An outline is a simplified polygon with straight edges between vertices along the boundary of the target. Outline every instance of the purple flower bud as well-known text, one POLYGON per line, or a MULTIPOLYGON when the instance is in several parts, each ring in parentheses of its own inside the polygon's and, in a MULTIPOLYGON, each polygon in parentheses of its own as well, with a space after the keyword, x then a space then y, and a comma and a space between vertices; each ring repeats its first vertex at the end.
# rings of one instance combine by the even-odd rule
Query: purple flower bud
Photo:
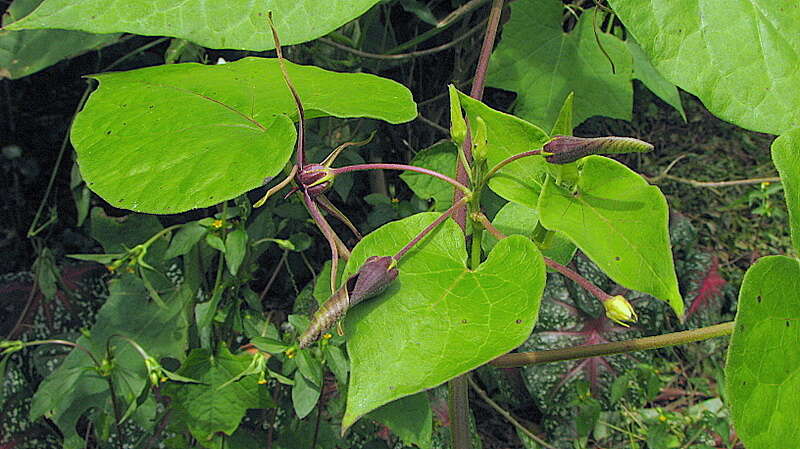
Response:
POLYGON ((324 192, 330 188, 333 182, 334 176, 332 169, 320 164, 306 164, 296 176, 297 181, 308 194, 313 198, 324 192))
POLYGON ((637 139, 628 137, 608 137, 586 138, 567 136, 556 136, 543 146, 544 153, 552 153, 544 157, 548 163, 563 164, 570 163, 587 156, 595 154, 619 154, 637 152, 646 152, 653 149, 653 145, 637 139))
POLYGON ((381 257, 373 256, 368 258, 356 274, 350 277, 347 282, 350 299, 350 307, 362 301, 378 295, 386 289, 398 276, 398 270, 396 267, 396 262, 392 257, 386 256, 381 257))

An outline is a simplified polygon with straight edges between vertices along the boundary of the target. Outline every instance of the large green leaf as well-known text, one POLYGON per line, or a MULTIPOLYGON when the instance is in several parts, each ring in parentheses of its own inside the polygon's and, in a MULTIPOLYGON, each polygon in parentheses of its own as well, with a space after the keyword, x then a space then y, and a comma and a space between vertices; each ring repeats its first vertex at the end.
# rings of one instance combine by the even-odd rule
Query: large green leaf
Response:
MULTIPOLYGON (((461 93, 460 102, 468 117, 471 129, 477 129, 477 117, 483 118, 487 126, 487 164, 490 168, 509 157, 525 151, 541 148, 549 139, 547 133, 538 127, 515 116, 492 109, 481 102, 461 93)), ((489 182, 489 187, 496 193, 507 200, 514 201, 532 208, 536 207, 543 179, 546 172, 544 159, 538 155, 519 159, 505 166, 489 182)))
MULTIPOLYGON (((215 204, 262 185, 265 179, 278 173, 288 160, 297 137, 291 117, 297 117, 294 102, 284 82, 276 59, 246 58, 236 62, 222 65, 176 64, 93 76, 101 83, 73 124, 71 139, 77 153, 82 175, 91 189, 115 206, 150 213, 174 213, 215 204)), ((406 88, 390 80, 366 74, 344 74, 288 63, 287 68, 307 110, 307 117, 327 116, 379 118, 395 124, 416 117, 416 106, 406 88)))
MULTIPOLYGON (((453 220, 447 220, 433 234, 428 236, 399 262, 399 277, 385 293, 354 308, 345 319, 348 351, 351 362, 351 378, 343 427, 347 428, 363 415, 386 403, 435 386, 481 365, 521 344, 529 335, 535 323, 545 280, 544 264, 539 252, 533 243, 521 236, 512 236, 498 243, 485 261, 476 270, 467 269, 463 234, 453 220)), ((392 255, 439 215, 432 213, 422 213, 385 225, 364 238, 354 249, 345 274, 345 278, 361 265, 368 256, 392 255)))
MULTIPOLYGON (((13 79, 23 77, 36 72, 65 59, 115 43, 121 35, 117 34, 101 35, 73 31, 57 30, 28 30, 24 31, 0 31, 0 79, 5 77, 13 79)), ((3 15, 3 25, 16 20, 27 14, 40 4, 42 0, 15 0, 3 15)))
POLYGON ((800 11, 795 0, 758 0, 720 3, 711 1, 691 0, 611 0, 610 3, 628 30, 633 34, 656 68, 669 81, 699 97, 712 113, 745 128, 778 134, 800 125, 800 73, 796 70, 800 63, 800 11))
POLYGON ((51 28, 87 31, 94 33, 124 32, 145 35, 170 36, 189 40, 206 47, 260 51, 274 48, 272 35, 266 21, 267 11, 272 11, 276 28, 284 45, 300 43, 325 35, 359 16, 379 0, 290 0, 220 1, 188 0, 177 2, 170 0, 125 0, 124 6, 115 0, 46 0, 32 14, 8 27, 13 30, 51 28))
POLYGON ((248 353, 234 355, 222 344, 216 355, 207 349, 194 349, 180 369, 178 374, 200 381, 202 384, 188 383, 175 383, 164 386, 163 394, 171 397, 172 423, 186 426, 195 438, 202 444, 214 437, 217 432, 223 432, 228 435, 232 435, 249 408, 265 408, 273 406, 266 386, 258 384, 258 376, 254 374, 230 382, 248 368, 252 360, 253 356, 248 353))
POLYGON ((548 130, 554 124, 563 100, 571 91, 575 91, 574 110, 574 124, 579 124, 591 116, 600 115, 630 120, 632 105, 632 59, 624 43, 616 37, 598 30, 597 35, 608 58, 597 43, 593 27, 593 9, 586 10, 573 30, 565 35, 562 29, 562 3, 551 0, 520 0, 511 4, 511 20, 504 26, 502 39, 491 59, 487 85, 517 92, 518 97, 514 113, 548 130), (616 67, 613 73, 609 57, 616 67))
POLYGON ((773 142, 771 149, 773 161, 779 172, 789 212, 790 229, 795 250, 800 252, 800 128, 796 128, 781 136, 773 142))
POLYGON ((797 405, 800 395, 800 290, 800 265, 797 260, 782 256, 770 256, 759 259, 746 273, 740 291, 735 328, 731 340, 726 367, 726 382, 732 417, 738 434, 748 449, 770 449, 784 447, 795 447, 799 437, 800 409, 797 405))
MULTIPOLYGON (((125 336, 135 341, 154 358, 169 357, 182 360, 187 343, 188 324, 184 310, 186 305, 194 296, 188 288, 180 288, 170 295, 164 297, 167 307, 163 309, 150 300, 141 280, 132 276, 125 276, 111 282, 108 300, 98 312, 96 323, 92 328, 89 337, 82 337, 76 342, 90 351, 98 361, 106 358, 106 346, 110 339, 113 350, 113 368, 112 377, 119 406, 122 411, 132 404, 145 387, 148 381, 143 358, 129 343, 115 335, 125 336)), ((76 431, 75 426, 79 418, 90 409, 97 409, 97 416, 114 416, 109 386, 105 378, 99 376, 87 354, 79 350, 73 350, 58 369, 48 376, 42 383, 34 396, 31 408, 31 420, 46 414, 59 428, 64 435, 64 445, 67 449, 84 447, 84 440, 76 431)))
POLYGON ((574 193, 559 186, 550 178, 543 189, 538 208, 542 224, 549 229, 563 232, 614 281, 625 287, 647 293, 668 302, 679 317, 683 315, 683 302, 679 291, 673 263, 668 231, 668 210, 666 201, 658 188, 650 185, 636 173, 614 160, 600 156, 585 157, 581 176, 574 193))

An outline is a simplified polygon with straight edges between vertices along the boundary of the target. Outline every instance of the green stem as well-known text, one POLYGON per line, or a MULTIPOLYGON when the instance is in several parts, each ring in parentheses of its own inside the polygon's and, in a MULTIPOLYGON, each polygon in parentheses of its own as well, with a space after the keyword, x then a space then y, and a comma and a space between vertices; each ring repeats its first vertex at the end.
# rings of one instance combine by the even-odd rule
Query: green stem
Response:
POLYGON ((506 368, 545 363, 605 356, 643 350, 648 350, 679 345, 729 335, 733 332, 735 322, 731 321, 712 326, 660 335, 629 340, 592 345, 551 350, 504 354, 489 363, 497 368, 506 368))

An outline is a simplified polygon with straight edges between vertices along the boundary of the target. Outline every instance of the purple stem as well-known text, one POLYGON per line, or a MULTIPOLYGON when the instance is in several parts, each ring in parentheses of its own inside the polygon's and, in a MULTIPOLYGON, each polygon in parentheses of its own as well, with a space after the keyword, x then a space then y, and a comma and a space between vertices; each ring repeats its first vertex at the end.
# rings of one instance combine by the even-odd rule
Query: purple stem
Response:
POLYGON ((429 233, 449 217, 468 200, 463 198, 454 204, 437 218, 410 241, 396 254, 392 257, 395 261, 399 261, 407 252, 429 233))
POLYGON ((383 169, 411 171, 435 177, 449 183, 464 193, 471 193, 470 189, 463 184, 443 174, 429 169, 410 165, 389 163, 371 163, 367 164, 359 164, 330 169, 334 175, 357 171, 383 169))
POLYGON ((602 302, 604 302, 611 297, 611 296, 576 272, 565 266, 549 258, 544 257, 545 264, 561 273, 563 275, 569 278, 578 284, 602 302))
POLYGON ((495 165, 495 166, 486 173, 485 179, 489 180, 488 179, 505 166, 514 161, 521 158, 541 154, 542 150, 538 149, 536 150, 531 150, 527 151, 511 156, 495 165))
POLYGON ((332 293, 336 291, 336 282, 335 282, 338 271, 338 250, 336 242, 336 234, 321 213, 315 202, 311 198, 308 193, 303 192, 302 196, 305 204, 308 209, 310 214, 328 242, 331 250, 331 279, 330 283, 332 293))

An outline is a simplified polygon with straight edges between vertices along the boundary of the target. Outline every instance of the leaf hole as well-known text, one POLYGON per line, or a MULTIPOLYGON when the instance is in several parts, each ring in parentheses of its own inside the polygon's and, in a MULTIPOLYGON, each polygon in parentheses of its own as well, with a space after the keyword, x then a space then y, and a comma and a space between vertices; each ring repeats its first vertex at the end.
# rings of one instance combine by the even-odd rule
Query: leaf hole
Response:
POLYGON ((761 303, 762 302, 762 298, 759 294, 756 299, 758 303, 761 303))
POLYGON ((520 319, 518 319, 514 321, 516 322, 514 323, 518 324, 522 324, 522 320, 520 319))
POLYGON ((618 256, 617 256, 613 259, 616 261, 620 261, 622 259, 618 256))
POLYGON ((466 324, 469 322, 465 319, 462 319, 461 322, 462 324, 466 324))
POLYGON ((111 130, 107 130, 106 133, 106 135, 111 135, 112 133, 112 131, 111 130))
POLYGON ((790 322, 787 320, 785 324, 786 324, 786 327, 790 327, 790 322))

